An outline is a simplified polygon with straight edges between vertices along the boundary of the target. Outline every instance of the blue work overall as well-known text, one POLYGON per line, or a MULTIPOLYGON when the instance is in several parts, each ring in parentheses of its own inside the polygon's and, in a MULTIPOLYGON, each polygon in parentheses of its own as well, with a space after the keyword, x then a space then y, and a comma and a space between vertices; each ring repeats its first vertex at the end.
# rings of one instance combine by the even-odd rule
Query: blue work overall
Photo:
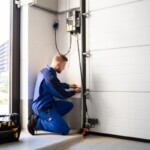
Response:
POLYGON ((38 75, 35 88, 34 95, 33 103, 32 104, 32 108, 34 112, 38 117, 36 128, 41 130, 53 132, 65 135, 69 133, 70 129, 68 125, 62 116, 64 116, 66 114, 73 108, 73 104, 70 102, 66 101, 66 99, 76 94, 76 90, 68 91, 64 89, 69 89, 69 84, 65 83, 61 83, 57 77, 56 71, 52 68, 48 66, 42 70, 41 71, 38 75), (60 99, 62 100, 55 100, 55 98, 60 99))

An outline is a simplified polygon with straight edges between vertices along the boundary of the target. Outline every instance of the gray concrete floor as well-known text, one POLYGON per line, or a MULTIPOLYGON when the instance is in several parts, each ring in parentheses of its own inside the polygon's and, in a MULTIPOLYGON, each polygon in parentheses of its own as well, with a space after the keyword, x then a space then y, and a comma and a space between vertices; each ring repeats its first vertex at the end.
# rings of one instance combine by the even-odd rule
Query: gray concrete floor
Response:
POLYGON ((70 147, 64 149, 67 150, 150 150, 150 143, 139 142, 130 140, 127 140, 116 138, 105 137, 93 135, 90 135, 86 137, 82 141, 70 146, 70 147))
POLYGON ((30 135, 27 131, 22 131, 20 137, 19 141, 18 142, 14 142, 2 144, 0 144, 0 149, 5 150, 38 150, 36 149, 43 150, 64 150, 66 146, 67 146, 78 141, 82 140, 82 136, 81 134, 77 134, 75 130, 72 130, 70 134, 68 135, 60 135, 52 133, 42 131, 38 131, 37 133, 38 134, 34 136, 30 135))
POLYGON ((33 136, 28 133, 29 132, 23 131, 22 131, 19 142, 8 143, 4 144, 0 144, 0 149, 5 150, 18 150, 16 149, 23 150, 49 150, 150 150, 150 143, 139 142, 128 140, 121 139, 117 138, 106 137, 93 135, 89 135, 83 138, 81 134, 77 134, 76 132, 78 132, 76 130, 72 130, 70 134, 70 135, 65 136, 52 133, 51 133, 40 131, 37 132, 37 135, 33 136))

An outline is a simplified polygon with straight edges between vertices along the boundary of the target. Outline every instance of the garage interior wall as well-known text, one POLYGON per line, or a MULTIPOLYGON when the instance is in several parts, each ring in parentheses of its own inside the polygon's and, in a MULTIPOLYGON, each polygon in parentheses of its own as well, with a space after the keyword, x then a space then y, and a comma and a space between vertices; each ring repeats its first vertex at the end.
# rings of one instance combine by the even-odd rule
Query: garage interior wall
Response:
POLYGON ((149 18, 150 10, 150 0, 100 0, 87 0, 87 11, 90 11, 90 15, 87 19, 87 48, 90 52, 91 56, 88 58, 87 65, 87 77, 88 75, 87 86, 90 90, 90 99, 87 100, 89 113, 90 117, 98 118, 99 124, 90 130, 94 132, 133 137, 146 139, 150 139, 150 108, 149 110, 150 102, 150 38, 150 22, 149 18))
POLYGON ((21 72, 21 108, 22 122, 23 128, 26 128, 27 126, 28 110, 29 112, 30 107, 27 106, 31 104, 32 100, 34 91, 34 87, 36 80, 37 75, 40 70, 48 64, 50 65, 51 60, 53 56, 55 53, 54 38, 53 34, 53 30, 51 27, 53 24, 56 19, 57 21, 57 16, 26 5, 21 7, 21 16, 22 14, 21 21, 21 72))
MULTIPOLYGON (((21 7, 21 90, 20 88, 21 96, 21 120, 23 129, 27 129, 28 116, 28 112, 31 112, 31 105, 33 97, 34 92, 34 88, 38 72, 48 64, 50 66, 52 58, 57 52, 55 46, 55 33, 53 27, 54 22, 59 21, 59 28, 57 31, 57 41, 58 47, 63 54, 68 50, 69 46, 69 33, 66 32, 66 13, 62 13, 58 15, 43 10, 26 4, 21 7)), ((78 60, 77 45, 76 37, 74 35, 72 38, 72 48, 70 53, 68 57, 69 61, 67 65, 65 70, 58 76, 62 82, 73 83, 80 85, 81 80, 80 77, 79 64, 78 60)), ((80 128, 80 122, 81 118, 80 114, 81 110, 80 105, 80 99, 81 95, 78 94, 71 99, 75 106, 71 113, 67 116, 65 118, 72 128, 80 128)), ((62 2, 63 1, 57 1, 53 2, 57 7, 52 7, 59 10, 55 11, 63 12, 69 9, 74 8, 80 8, 80 1, 78 0, 70 2, 67 0, 62 2)), ((38 4, 40 5, 44 5, 46 1, 39 1, 38 4)), ((79 37, 80 40, 80 34, 79 37)))
MULTIPOLYGON (((62 73, 60 75, 58 74, 59 79, 70 84, 74 83, 80 86, 81 86, 81 80, 79 64, 78 52, 77 41, 77 36, 73 35, 71 36, 72 40, 72 44, 70 52, 68 56, 68 61, 66 66, 62 73)), ((58 37, 57 39, 58 47, 61 53, 64 54, 68 51, 70 44, 70 33, 66 32, 66 13, 58 15, 59 24, 59 28, 57 32, 58 37)), ((69 114, 70 115, 69 120, 72 127, 72 128, 76 128, 80 129, 81 121, 81 115, 80 117, 81 111, 81 106, 80 108, 81 103, 80 98, 81 100, 81 94, 77 94, 70 99, 74 104, 73 113, 69 114), (71 117, 71 116, 75 116, 73 117, 71 117), (75 112, 77 113, 74 113, 75 112)), ((78 37, 79 41, 79 47, 81 47, 81 37, 79 33, 78 37)))

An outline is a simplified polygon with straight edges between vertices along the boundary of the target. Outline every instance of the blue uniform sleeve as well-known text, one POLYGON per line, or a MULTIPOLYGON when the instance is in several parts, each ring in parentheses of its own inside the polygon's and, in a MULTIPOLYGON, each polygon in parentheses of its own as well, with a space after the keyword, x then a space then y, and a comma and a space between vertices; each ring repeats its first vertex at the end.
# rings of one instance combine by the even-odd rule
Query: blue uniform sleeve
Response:
POLYGON ((75 90, 67 91, 65 89, 64 84, 66 87, 69 85, 61 83, 58 79, 58 78, 54 76, 49 82, 45 81, 47 82, 47 87, 48 85, 49 92, 51 92, 51 93, 54 97, 62 99, 66 99, 76 94, 76 91, 75 90))
POLYGON ((65 83, 61 83, 62 85, 65 89, 69 89, 69 84, 65 83))

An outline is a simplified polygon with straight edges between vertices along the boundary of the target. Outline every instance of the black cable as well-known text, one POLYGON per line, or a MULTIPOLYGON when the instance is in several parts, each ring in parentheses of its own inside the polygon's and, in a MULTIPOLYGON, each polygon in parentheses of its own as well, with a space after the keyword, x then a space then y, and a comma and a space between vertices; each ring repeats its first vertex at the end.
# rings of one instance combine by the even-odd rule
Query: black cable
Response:
MULTIPOLYGON (((77 44, 78 52, 79 62, 80 72, 81 78, 81 82, 82 86, 81 84, 82 88, 84 84, 83 83, 83 76, 81 64, 80 51, 79 47, 79 43, 78 34, 77 35, 77 44)), ((88 119, 89 117, 87 108, 87 104, 85 102, 85 106, 86 114, 88 115, 88 119)), ((84 94, 84 93, 83 92, 83 94, 84 94)))
POLYGON ((56 28, 55 31, 55 45, 57 50, 59 54, 64 55, 68 55, 71 49, 72 41, 72 37, 70 32, 70 41, 69 50, 64 54, 61 53, 58 48, 57 43, 57 39, 56 28))

